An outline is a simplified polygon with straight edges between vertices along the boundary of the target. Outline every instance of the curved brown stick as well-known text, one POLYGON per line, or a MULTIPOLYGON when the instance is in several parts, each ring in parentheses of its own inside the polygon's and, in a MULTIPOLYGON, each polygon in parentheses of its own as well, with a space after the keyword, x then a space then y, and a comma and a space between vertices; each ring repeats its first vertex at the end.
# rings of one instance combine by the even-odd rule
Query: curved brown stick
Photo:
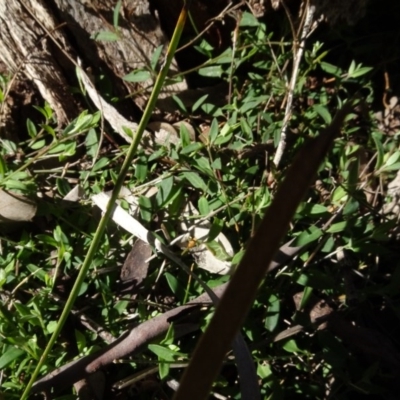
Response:
MULTIPOLYGON (((205 304, 212 305, 208 295, 202 294, 194 300, 189 303, 166 312, 133 328, 131 331, 125 333, 115 341, 100 351, 77 360, 71 362, 64 366, 53 371, 36 382, 32 389, 32 393, 43 391, 53 387, 62 388, 68 386, 118 359, 126 357, 139 351, 148 343, 161 335, 166 333, 171 324, 174 323, 175 331, 175 335, 178 337, 198 329, 198 324, 192 322, 186 323, 185 322, 194 318, 198 319, 198 315, 201 306, 205 304)), ((224 284, 212 290, 219 298, 228 284, 224 284)))

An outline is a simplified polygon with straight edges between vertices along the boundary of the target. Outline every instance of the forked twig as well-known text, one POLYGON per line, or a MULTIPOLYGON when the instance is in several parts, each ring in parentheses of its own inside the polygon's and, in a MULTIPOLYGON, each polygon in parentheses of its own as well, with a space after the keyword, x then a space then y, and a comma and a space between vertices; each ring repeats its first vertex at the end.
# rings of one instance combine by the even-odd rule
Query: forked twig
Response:
POLYGON ((280 135, 280 139, 273 161, 276 169, 279 165, 286 147, 287 140, 287 136, 286 134, 288 125, 291 118, 292 112, 293 97, 299 72, 299 66, 303 55, 306 39, 311 31, 314 20, 315 7, 308 0, 303 3, 305 8, 304 12, 305 16, 303 25, 301 32, 300 41, 298 38, 294 38, 295 43, 294 48, 294 56, 292 73, 288 89, 285 112, 280 135), (295 44, 299 41, 298 45, 295 44))

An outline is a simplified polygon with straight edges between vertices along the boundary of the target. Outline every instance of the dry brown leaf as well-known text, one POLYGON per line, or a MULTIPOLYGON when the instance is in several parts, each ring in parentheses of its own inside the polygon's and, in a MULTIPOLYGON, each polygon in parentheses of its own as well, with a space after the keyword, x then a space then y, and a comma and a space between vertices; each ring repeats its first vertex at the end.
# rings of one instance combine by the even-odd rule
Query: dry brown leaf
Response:
POLYGON ((26 222, 32 220, 36 213, 37 207, 36 203, 32 200, 24 196, 3 190, 0 190, 0 224, 10 224, 14 222, 26 222))
POLYGON ((122 292, 124 293, 128 292, 135 297, 143 281, 146 277, 148 272, 149 263, 148 259, 152 256, 152 250, 150 245, 142 240, 138 239, 134 244, 122 267, 120 276, 122 284, 122 292))

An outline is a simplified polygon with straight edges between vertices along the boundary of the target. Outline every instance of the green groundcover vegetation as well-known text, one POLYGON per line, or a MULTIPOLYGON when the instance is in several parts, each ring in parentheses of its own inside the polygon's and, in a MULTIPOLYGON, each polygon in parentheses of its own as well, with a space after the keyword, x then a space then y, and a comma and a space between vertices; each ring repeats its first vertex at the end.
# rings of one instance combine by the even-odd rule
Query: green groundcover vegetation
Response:
MULTIPOLYGON (((399 81, 399 33, 392 15, 400 7, 393 5, 386 27, 378 24, 377 2, 373 1, 365 17, 352 27, 339 23, 331 27, 322 23, 305 42, 296 72, 294 66, 303 42, 299 34, 294 36, 286 15, 263 20, 244 10, 238 23, 234 44, 217 56, 204 38, 194 45, 208 60, 196 70, 199 75, 229 84, 229 94, 225 105, 216 104, 205 95, 189 107, 176 95, 176 112, 194 129, 195 139, 184 124, 177 129, 176 142, 138 150, 123 186, 136 196, 138 208, 133 217, 166 245, 181 234, 179 227, 184 207, 190 202, 197 210, 190 221, 208 221, 208 234, 200 239, 189 235, 184 246, 168 247, 212 289, 228 281, 230 274, 221 275, 199 268, 200 261, 190 249, 203 245, 217 259, 235 268, 300 147, 328 127, 340 106, 356 95, 359 99, 317 173, 304 201, 299 205, 285 240, 302 249, 295 255, 270 273, 262 284, 242 331, 255 365, 262 399, 396 399, 400 364, 399 319, 400 315, 399 213, 397 172, 400 168, 400 108, 397 104, 396 86, 399 81), (222 233, 233 248, 232 254, 215 239, 222 233), (287 144, 279 161, 275 158, 284 132, 287 144)), ((24 122, 25 130, 19 143, 1 137, 0 180, 2 189, 31 200, 34 216, 29 222, 1 224, 0 253, 0 399, 19 399, 56 325, 102 214, 92 201, 92 196, 112 189, 129 145, 121 143, 114 146, 103 134, 103 122, 99 111, 89 107, 67 126, 59 128, 54 111, 45 103, 35 107, 36 115, 24 122), (79 201, 69 201, 65 196, 79 189, 79 201)), ((121 270, 136 238, 117 223, 109 222, 68 320, 41 371, 40 376, 106 347, 107 342, 138 325, 203 294, 204 290, 198 282, 151 246, 142 264, 154 254, 136 289, 126 289, 121 282, 121 270)), ((212 316, 211 306, 197 316, 197 330, 174 339, 174 326, 136 352, 104 367, 102 398, 170 399, 197 341, 212 316)), ((213 388, 215 398, 241 399, 241 386, 234 357, 229 352, 213 388)), ((31 398, 76 399, 78 388, 71 385, 61 388, 48 388, 47 394, 36 393, 31 398)), ((0 102, 5 102, 12 76, 6 73, 0 76, 0 102)), ((156 71, 133 71, 125 79, 144 80, 156 71)), ((132 207, 130 197, 121 197, 119 205, 130 214, 132 207)))

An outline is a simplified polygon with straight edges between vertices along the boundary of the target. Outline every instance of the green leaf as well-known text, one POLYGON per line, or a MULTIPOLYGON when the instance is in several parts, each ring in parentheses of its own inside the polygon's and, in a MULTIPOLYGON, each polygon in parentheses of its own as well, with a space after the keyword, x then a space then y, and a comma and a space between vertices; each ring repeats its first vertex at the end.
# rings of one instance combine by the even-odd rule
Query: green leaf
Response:
MULTIPOLYGON (((174 101, 177 105, 180 110, 185 114, 189 113, 188 112, 186 107, 182 100, 176 95, 173 95, 172 97, 174 101)), ((185 124, 180 124, 183 125, 185 124)))
POLYGON ((116 5, 114 9, 113 16, 113 24, 114 28, 118 29, 119 17, 121 6, 121 0, 118 0, 116 5))
POLYGON ((363 67, 359 68, 351 74, 351 78, 356 78, 366 74, 369 72, 373 70, 373 68, 371 67, 363 67))
POLYGON ((89 286, 87 282, 83 282, 78 293, 78 296, 80 296, 87 292, 88 286, 89 286))
POLYGON ((174 186, 171 197, 169 200, 168 206, 168 210, 171 216, 172 215, 176 215, 180 213, 184 198, 182 187, 182 184, 178 183, 174 185, 174 186))
POLYGON ((160 207, 164 207, 170 199, 170 195, 171 195, 174 183, 174 180, 172 176, 165 178, 160 183, 158 187, 158 191, 156 197, 157 203, 160 207))
POLYGON ((48 151, 48 154, 58 154, 63 153, 66 148, 66 144, 64 143, 60 143, 58 144, 57 144, 48 151))
POLYGON ((220 78, 222 76, 223 70, 221 66, 219 65, 213 65, 211 66, 203 67, 198 71, 199 75, 209 77, 216 77, 220 78))
POLYGON ((65 196, 70 192, 71 188, 67 180, 66 179, 58 178, 57 177, 56 182, 57 188, 60 195, 64 197, 65 196))
POLYGON ((357 65, 356 64, 354 60, 353 60, 350 65, 347 75, 347 79, 352 78, 356 78, 366 74, 372 70, 374 68, 368 67, 362 67, 361 64, 357 65))
POLYGON ((207 237, 207 241, 213 241, 221 232, 224 225, 224 221, 215 217, 211 226, 207 237))
POLYGON ((31 316, 30 308, 23 304, 18 302, 14 302, 14 306, 15 308, 18 312, 21 317, 31 316))
POLYGON ((200 44, 198 47, 205 51, 209 52, 213 50, 214 48, 211 44, 204 39, 204 37, 202 37, 200 44))
POLYGON ((209 139, 211 144, 214 144, 219 132, 219 128, 217 119, 214 118, 212 121, 209 132, 209 139))
POLYGON ((4 184, 5 188, 9 190, 20 190, 18 191, 24 192, 28 191, 29 187, 26 183, 16 180, 12 179, 8 179, 4 184))
POLYGON ((152 206, 151 201, 148 197, 144 196, 140 196, 139 199, 140 213, 141 217, 144 222, 150 223, 152 218, 152 206))
POLYGON ((326 232, 331 233, 336 233, 344 231, 349 222, 345 221, 340 221, 342 222, 335 223, 330 226, 326 232))
POLYGON ((150 155, 149 154, 148 162, 149 162, 162 158, 162 157, 167 155, 167 149, 164 147, 160 147, 159 149, 154 152, 150 155))
POLYGON ((64 137, 69 136, 76 133, 85 131, 87 129, 96 125, 100 119, 100 112, 97 112, 92 115, 87 113, 86 109, 73 121, 65 128, 62 134, 64 137))
POLYGON ((185 124, 181 124, 180 127, 180 131, 179 131, 182 148, 184 148, 190 145, 191 144, 191 140, 189 132, 185 124))
POLYGON ((224 144, 228 142, 232 139, 233 133, 233 131, 232 131, 225 135, 220 134, 215 140, 214 143, 216 145, 220 145, 224 144))
POLYGON ((265 380, 274 375, 273 374, 270 364, 266 363, 262 364, 264 365, 258 364, 257 369, 257 374, 260 378, 265 380))
POLYGON ((224 247, 218 242, 214 240, 212 241, 207 241, 206 246, 208 250, 210 250, 217 259, 224 261, 230 260, 232 258, 226 252, 224 247))
POLYGON ((320 64, 321 67, 323 71, 324 71, 335 76, 336 77, 341 77, 341 76, 343 72, 340 68, 329 63, 322 61, 320 64))
POLYGON ((213 175, 212 167, 211 166, 208 158, 204 157, 195 157, 197 158, 192 161, 195 163, 196 170, 197 169, 205 174, 206 174, 212 177, 213 175))
POLYGON ((243 13, 241 18, 240 21, 240 27, 256 27, 260 25, 260 23, 257 19, 253 14, 246 11, 246 12, 243 13))
POLYGON ((397 151, 390 155, 390 156, 386 162, 385 163, 383 167, 385 169, 390 166, 391 166, 397 162, 399 160, 400 156, 400 152, 397 151))
POLYGON ((199 150, 203 148, 205 146, 200 142, 193 142, 186 146, 181 150, 181 154, 188 154, 199 151, 199 150))
POLYGON ((8 349, 1 355, 0 360, 0 369, 2 369, 6 367, 10 364, 15 360, 25 353, 24 351, 15 347, 8 347, 8 349))
POLYGON ((52 334, 55 330, 57 326, 57 321, 50 321, 47 325, 47 332, 50 334, 52 334))
POLYGON ((176 295, 178 291, 182 293, 182 288, 178 280, 171 274, 167 272, 165 273, 165 277, 172 292, 176 295))
POLYGON ((251 139, 249 140, 253 140, 253 133, 251 128, 248 122, 245 118, 241 118, 240 121, 241 130, 244 135, 245 133, 245 137, 251 139))
POLYGON ((52 237, 46 234, 40 234, 36 235, 37 240, 38 238, 39 243, 43 243, 57 248, 58 246, 58 244, 56 240, 52 237))
POLYGON ((299 310, 303 310, 307 303, 311 297, 312 296, 313 288, 311 287, 306 286, 303 290, 303 294, 299 305, 299 310))
POLYGON ((0 290, 5 283, 6 283, 7 279, 7 274, 5 269, 1 268, 0 269, 0 290))
POLYGON ((124 76, 123 79, 124 80, 128 82, 143 82, 148 80, 151 78, 151 74, 149 71, 145 70, 135 70, 124 76))
POLYGON ((130 138, 133 138, 134 137, 134 133, 133 132, 130 128, 123 126, 122 125, 122 129, 126 135, 130 138))
POLYGON ((358 212, 360 204, 359 203, 355 198, 351 197, 350 196, 349 201, 348 201, 343 209, 343 216, 352 215, 353 215, 357 212, 358 212))
POLYGON ((2 139, 2 148, 5 149, 7 154, 11 154, 13 155, 15 154, 17 150, 17 146, 14 142, 7 139, 2 139))
POLYGON ((119 37, 118 33, 109 31, 100 31, 96 34, 91 36, 97 41, 103 41, 112 42, 120 40, 120 35, 119 37))
POLYGON ((332 120, 332 117, 327 107, 324 106, 320 104, 317 104, 313 106, 314 111, 316 111, 318 115, 320 115, 323 119, 326 124, 330 124, 332 120))
POLYGON ((384 155, 384 151, 382 143, 382 133, 378 132, 372 132, 372 137, 374 141, 376 147, 377 153, 377 159, 375 165, 375 170, 379 170, 383 163, 384 155))
POLYGON ((291 353, 303 353, 303 351, 298 347, 296 342, 295 341, 291 339, 292 340, 288 340, 283 346, 283 349, 288 352, 291 353))
POLYGON ((185 356, 184 354, 174 351, 166 347, 155 344, 149 344, 148 347, 152 352, 158 356, 160 360, 165 360, 163 361, 171 362, 175 361, 178 356, 185 356))
POLYGON ((203 191, 207 191, 207 186, 204 181, 199 175, 198 173, 192 172, 182 172, 181 174, 194 188, 199 189, 203 191))
POLYGON ((99 146, 99 139, 95 129, 91 128, 88 132, 86 136, 85 141, 86 150, 87 154, 93 158, 96 156, 99 146))
POLYGON ((155 71, 162 52, 164 46, 162 45, 161 45, 157 47, 152 56, 151 59, 150 63, 151 67, 152 70, 155 71))
POLYGON ((54 238, 58 243, 59 244, 64 243, 62 244, 68 245, 69 243, 68 237, 64 233, 59 225, 57 225, 53 232, 53 236, 54 238))
POLYGON ((53 114, 53 111, 50 106, 46 101, 44 107, 40 107, 35 105, 33 105, 33 109, 34 108, 38 111, 45 117, 46 121, 48 121, 52 118, 53 114))
POLYGON ((7 165, 2 155, 0 153, 0 179, 2 179, 4 178, 7 171, 7 165))
POLYGON ((232 48, 228 47, 224 52, 217 56, 216 60, 214 61, 218 64, 231 64, 232 62, 233 55, 232 48))
POLYGON ((396 171, 400 169, 400 162, 393 164, 389 166, 385 166, 380 169, 380 173, 381 172, 387 171, 385 172, 392 171, 396 171))
POLYGON ((304 203, 298 208, 300 209, 296 212, 298 213, 302 216, 320 216, 325 214, 329 212, 328 211, 327 207, 320 204, 304 203))
POLYGON ((29 136, 33 138, 37 136, 37 130, 35 124, 28 118, 27 117, 26 123, 29 136))
POLYGON ((56 133, 54 129, 51 126, 44 124, 40 126, 50 135, 55 139, 56 137, 56 133))
POLYGON ((121 300, 116 303, 113 308, 116 310, 117 310, 118 314, 121 315, 125 312, 129 304, 128 300, 121 300))
POLYGON ((159 371, 160 379, 162 380, 168 376, 170 369, 170 364, 161 362, 159 364, 159 371))
POLYGON ((348 76, 350 77, 354 71, 356 67, 356 64, 354 60, 352 60, 351 64, 350 64, 348 72, 348 76))
POLYGON ((204 102, 208 97, 210 95, 206 94, 201 97, 193 104, 192 108, 192 112, 195 112, 204 102))
POLYGON ((303 286, 321 290, 326 289, 333 289, 335 282, 328 275, 323 272, 313 269, 301 274, 296 281, 298 284, 303 286))
POLYGON ((160 343, 160 345, 168 345, 173 344, 175 336, 175 332, 174 323, 170 323, 167 333, 160 343))
POLYGON ((46 143, 46 141, 45 139, 41 139, 32 143, 29 147, 34 150, 38 150, 44 147, 46 143))
POLYGON ((135 176, 139 183, 140 182, 141 183, 145 181, 147 177, 148 170, 148 166, 147 159, 143 157, 140 157, 137 161, 135 167, 135 176))
POLYGON ((356 188, 358 184, 359 170, 359 158, 357 157, 352 157, 347 163, 347 178, 344 183, 344 186, 348 191, 353 192, 356 188))
POLYGON ((224 117, 224 115, 220 107, 218 107, 210 103, 204 103, 201 107, 202 110, 205 114, 210 115, 214 117, 224 117))
POLYGON ((240 107, 240 111, 243 113, 245 113, 249 111, 252 111, 257 108, 260 104, 265 102, 268 100, 268 96, 264 95, 260 96, 257 96, 256 98, 248 100, 249 101, 244 102, 242 106, 240 107))
POLYGON ((323 234, 322 230, 318 228, 315 226, 311 226, 307 228, 298 236, 297 236, 292 245, 292 246, 297 247, 305 246, 305 245, 314 241, 320 238, 323 234))
POLYGON ((111 161, 107 158, 103 157, 96 162, 92 169, 92 172, 95 172, 100 170, 107 166, 110 162, 111 161))
POLYGON ((53 111, 48 102, 46 101, 44 105, 44 106, 43 110, 44 108, 45 116, 46 120, 50 120, 51 119, 53 115, 53 111))
POLYGON ((75 337, 77 345, 78 350, 81 354, 83 352, 86 346, 86 339, 84 335, 80 331, 75 329, 75 337))
POLYGON ((268 331, 273 332, 277 326, 279 321, 280 311, 280 301, 278 297, 273 294, 272 294, 268 300, 269 305, 267 309, 266 320, 265 318, 264 326, 268 331))
POLYGON ((68 157, 75 155, 76 151, 77 142, 76 141, 72 141, 74 142, 65 143, 64 149, 62 153, 61 153, 59 157, 61 161, 68 157))
POLYGON ((203 39, 202 38, 199 45, 195 45, 194 48, 200 53, 204 55, 208 58, 212 58, 212 50, 214 49, 212 45, 210 43, 203 39))
POLYGON ((220 170, 222 169, 222 165, 221 158, 219 157, 215 159, 214 160, 211 165, 212 168, 216 170, 220 170))
POLYGON ((210 210, 209 204, 207 200, 204 196, 201 196, 198 201, 198 208, 201 215, 206 216, 209 214, 210 210))
POLYGON ((341 186, 340 186, 335 189, 333 194, 332 197, 332 202, 335 203, 342 202, 346 200, 348 195, 346 189, 341 186))
POLYGON ((15 180, 24 180, 29 178, 30 177, 27 172, 23 171, 19 171, 21 172, 14 172, 13 174, 13 178, 14 176, 15 180))

